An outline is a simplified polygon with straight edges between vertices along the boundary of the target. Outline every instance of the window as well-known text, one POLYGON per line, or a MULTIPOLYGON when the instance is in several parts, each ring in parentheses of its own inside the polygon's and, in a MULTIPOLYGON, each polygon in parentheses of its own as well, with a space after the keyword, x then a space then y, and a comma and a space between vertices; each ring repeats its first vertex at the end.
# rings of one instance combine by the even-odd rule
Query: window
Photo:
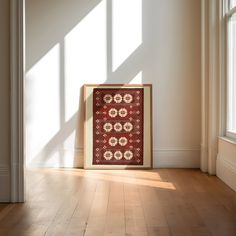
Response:
POLYGON ((236 0, 229 0, 227 18, 227 72, 227 133, 226 131, 227 136, 231 137, 232 138, 236 138, 236 0))
POLYGON ((236 6, 236 0, 229 0, 229 5, 230 9, 231 9, 236 6))

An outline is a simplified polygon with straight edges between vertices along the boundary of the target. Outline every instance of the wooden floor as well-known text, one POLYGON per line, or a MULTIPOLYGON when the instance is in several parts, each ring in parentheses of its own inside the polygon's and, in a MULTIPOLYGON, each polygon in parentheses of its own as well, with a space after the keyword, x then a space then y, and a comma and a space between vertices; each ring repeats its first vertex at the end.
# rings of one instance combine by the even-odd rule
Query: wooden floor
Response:
POLYGON ((27 171, 27 202, 23 204, 0 204, 0 236, 15 235, 19 236, 52 235, 83 235, 87 236, 114 235, 120 236, 125 235, 132 235, 136 236, 147 235, 154 236, 158 235, 163 236, 171 235, 176 236, 186 236, 190 235, 201 236, 211 235, 216 236, 236 236, 236 194, 216 177, 204 174, 197 170, 166 169, 147 171, 126 170, 122 171, 89 171, 78 169, 32 169, 27 171))

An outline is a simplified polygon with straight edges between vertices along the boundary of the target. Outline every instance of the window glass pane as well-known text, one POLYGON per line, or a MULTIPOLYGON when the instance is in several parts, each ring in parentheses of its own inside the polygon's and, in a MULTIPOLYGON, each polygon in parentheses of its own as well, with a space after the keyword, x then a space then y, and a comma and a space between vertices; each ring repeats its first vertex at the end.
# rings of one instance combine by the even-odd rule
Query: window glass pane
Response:
POLYGON ((228 36, 228 87, 228 123, 227 127, 230 132, 236 133, 236 14, 233 14, 229 21, 228 36))
POLYGON ((236 0, 229 0, 229 4, 230 8, 231 9, 236 6, 236 0))

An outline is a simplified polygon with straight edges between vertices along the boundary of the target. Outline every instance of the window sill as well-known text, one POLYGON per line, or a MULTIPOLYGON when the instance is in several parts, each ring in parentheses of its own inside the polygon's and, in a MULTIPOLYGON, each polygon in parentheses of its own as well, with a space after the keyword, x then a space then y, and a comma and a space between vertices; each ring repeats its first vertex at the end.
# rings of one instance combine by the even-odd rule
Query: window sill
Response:
POLYGON ((224 141, 225 141, 234 145, 236 145, 236 140, 232 138, 225 136, 220 137, 218 138, 224 141))

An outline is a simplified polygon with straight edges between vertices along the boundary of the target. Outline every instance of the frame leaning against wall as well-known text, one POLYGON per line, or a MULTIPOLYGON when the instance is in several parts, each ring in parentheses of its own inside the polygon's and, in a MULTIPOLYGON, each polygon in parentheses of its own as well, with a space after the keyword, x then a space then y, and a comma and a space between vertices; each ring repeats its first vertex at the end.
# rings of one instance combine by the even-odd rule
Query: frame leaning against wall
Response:
POLYGON ((153 151, 152 140, 152 85, 150 84, 96 84, 88 84, 84 86, 84 98, 85 108, 84 131, 85 129, 84 138, 84 151, 85 155, 84 160, 84 167, 87 169, 148 169, 152 168, 153 151), (92 142, 94 138, 93 123, 94 116, 93 111, 93 94, 94 89, 118 89, 122 92, 122 89, 143 89, 144 94, 143 101, 144 116, 143 119, 143 133, 144 137, 143 148, 143 161, 142 165, 135 164, 129 165, 131 164, 93 164, 93 144, 92 142))

